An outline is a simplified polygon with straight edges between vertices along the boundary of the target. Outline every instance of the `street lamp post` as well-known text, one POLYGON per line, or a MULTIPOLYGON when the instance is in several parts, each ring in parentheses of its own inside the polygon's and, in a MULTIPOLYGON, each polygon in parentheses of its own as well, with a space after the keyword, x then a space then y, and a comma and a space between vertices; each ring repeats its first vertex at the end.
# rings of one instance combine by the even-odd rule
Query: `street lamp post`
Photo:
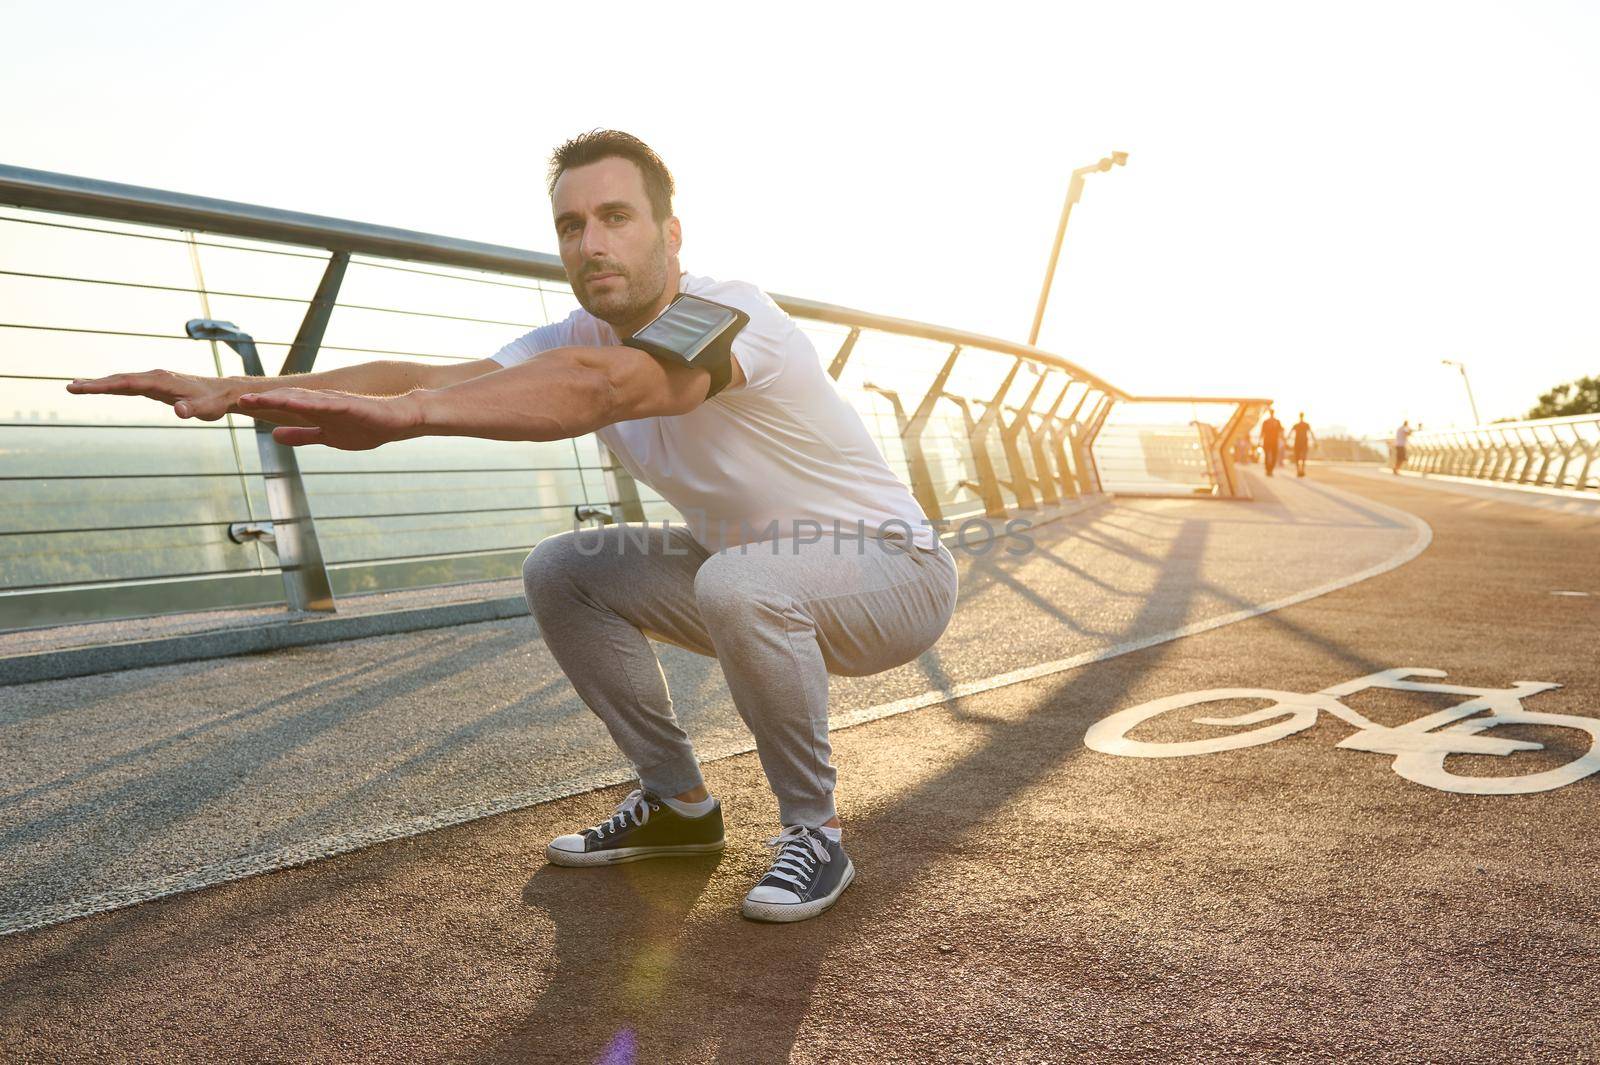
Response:
POLYGON ((1464 364, 1455 360, 1441 359, 1442 364, 1456 367, 1459 371, 1465 386, 1475 425, 1481 425, 1482 421, 1478 411, 1464 364))
POLYGON ((1084 178, 1087 173, 1108 171, 1115 165, 1125 165, 1128 156, 1127 152, 1114 152, 1109 156, 1101 159, 1095 164, 1073 170, 1043 285, 1028 341, 1030 346, 1036 345, 1071 209, 1081 196, 1084 178))

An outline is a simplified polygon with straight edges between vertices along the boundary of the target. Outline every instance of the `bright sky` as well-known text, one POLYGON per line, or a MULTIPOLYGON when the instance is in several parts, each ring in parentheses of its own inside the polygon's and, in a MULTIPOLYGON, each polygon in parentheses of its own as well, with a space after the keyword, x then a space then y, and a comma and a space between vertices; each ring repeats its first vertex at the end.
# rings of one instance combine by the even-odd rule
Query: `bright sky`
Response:
POLYGON ((1133 391, 1269 394, 1316 425, 1384 433, 1405 416, 1432 426, 1471 421, 1460 379, 1440 358, 1465 361, 1485 418, 1520 414, 1550 385, 1600 371, 1600 5, 1575 2, 1323 3, 678 4, 454 4, 0 1, 0 162, 555 251, 543 167, 554 144, 589 127, 625 128, 653 144, 676 174, 687 269, 791 294, 1025 340, 1069 173, 1115 149, 1130 152, 1129 166, 1093 176, 1073 217, 1041 341, 1133 391))

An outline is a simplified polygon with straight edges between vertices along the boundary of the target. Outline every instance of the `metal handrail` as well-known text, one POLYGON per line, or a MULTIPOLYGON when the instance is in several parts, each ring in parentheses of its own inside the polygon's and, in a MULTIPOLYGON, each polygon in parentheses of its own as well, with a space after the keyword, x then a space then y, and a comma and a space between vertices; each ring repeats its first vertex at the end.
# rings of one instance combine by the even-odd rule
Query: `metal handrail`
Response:
POLYGON ((1405 468, 1415 472, 1544 487, 1580 490, 1600 489, 1600 413, 1504 422, 1461 428, 1412 432, 1408 440, 1405 468))
POLYGON ((1411 434, 1408 443, 1450 434, 1495 431, 1513 431, 1528 429, 1552 428, 1567 425, 1581 425, 1593 423, 1600 419, 1600 414, 1591 413, 1547 418, 1501 421, 1465 427, 1434 430, 1416 430, 1411 434))

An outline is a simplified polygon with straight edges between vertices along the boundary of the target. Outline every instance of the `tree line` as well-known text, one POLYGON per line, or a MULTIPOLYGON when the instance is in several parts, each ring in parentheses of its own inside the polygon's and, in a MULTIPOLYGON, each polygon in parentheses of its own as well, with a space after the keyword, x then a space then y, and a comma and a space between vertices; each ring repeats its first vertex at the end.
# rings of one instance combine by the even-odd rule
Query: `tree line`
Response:
POLYGON ((1574 381, 1559 385, 1540 395, 1538 404, 1529 410, 1525 417, 1529 419, 1560 417, 1594 413, 1600 413, 1600 375, 1580 377, 1574 381))

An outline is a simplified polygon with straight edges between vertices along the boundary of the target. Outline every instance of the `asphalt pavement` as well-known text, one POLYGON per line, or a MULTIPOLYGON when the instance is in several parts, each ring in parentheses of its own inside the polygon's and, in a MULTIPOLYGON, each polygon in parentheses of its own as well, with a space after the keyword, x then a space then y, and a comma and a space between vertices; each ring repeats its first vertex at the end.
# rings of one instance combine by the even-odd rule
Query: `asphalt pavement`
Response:
MULTIPOLYGON (((1464 702, 1464 695, 1372 688, 1341 700, 1352 716, 1295 710, 1298 732, 1228 750, 1216 744, 1285 720, 1200 724, 1264 704, 1259 696, 1178 709, 1125 731, 1136 751, 1186 743, 1214 749, 1181 757, 1134 757, 1090 748, 1085 733, 1111 714, 1213 688, 1308 694, 1393 669, 1443 671, 1433 682, 1487 690, 1538 681, 1562 685, 1520 700, 1527 712, 1600 719, 1600 520, 1318 470, 1306 483, 1274 478, 1259 503, 1123 502, 1086 514, 1013 562, 965 560, 961 621, 927 659, 839 696, 839 805, 858 878, 833 911, 797 926, 761 926, 739 918, 736 903, 764 867, 773 806, 753 753, 718 755, 712 679, 669 673, 728 819, 729 849, 720 859, 647 862, 591 871, 542 865, 549 837, 604 818, 628 788, 615 784, 253 876, 0 937, 0 1044, 19 1060, 170 1059, 590 1061, 1593 1060, 1599 1055, 1600 774, 1521 794, 1468 794, 1485 777, 1513 781, 1590 765, 1591 731, 1534 717, 1473 735, 1543 743, 1513 754, 1449 753, 1404 725, 1464 702)), ((8 903, 16 915, 195 868, 193 861, 264 854, 261 840, 303 844, 308 835, 269 835, 293 781, 232 778, 248 744, 184 717, 183 699, 216 699, 208 721, 239 724, 236 691, 249 689, 265 751, 300 769, 305 807, 370 808, 392 825, 381 760, 364 780, 353 775, 343 723, 400 702, 407 722, 450 713, 447 690, 477 692, 484 745, 453 749, 464 763, 500 747, 522 783, 585 758, 577 744, 542 764, 516 743, 538 698, 560 707, 560 687, 534 670, 526 625, 400 636, 124 675, 102 691, 53 681, 6 695, 5 751, 44 818, 7 824, 8 903), (141 752, 194 743, 159 781, 181 796, 194 772, 211 776, 173 809, 153 805, 141 752), (173 716, 161 735, 117 731, 116 708, 138 699, 173 716), (320 702, 295 710, 269 686, 291 669, 320 702), (261 795, 257 829, 238 831, 253 791, 261 795), (40 736, 62 746, 60 761, 41 770, 40 736), (164 836, 163 810, 189 827, 164 836)), ((451 797, 453 760, 425 758, 394 790, 451 797)), ((463 729, 446 721, 402 736, 413 760, 463 729)), ((480 799, 502 784, 492 773, 471 783, 480 799)), ((303 824, 358 834, 363 821, 303 824)))
MULTIPOLYGON (((386 841, 615 783, 632 774, 597 718, 581 705, 526 616, 12 686, 0 696, 0 933, 30 928, 386 841)), ((1419 535, 1409 519, 1304 488, 1245 505, 1207 500, 1137 500, 1103 505, 1003 543, 956 545, 962 585, 957 616, 937 646, 914 663, 870 678, 833 678, 830 721, 836 726, 1124 648, 1338 581, 1403 556, 1419 535)), ((714 660, 663 644, 659 652, 677 710, 704 761, 752 747, 714 660)))

